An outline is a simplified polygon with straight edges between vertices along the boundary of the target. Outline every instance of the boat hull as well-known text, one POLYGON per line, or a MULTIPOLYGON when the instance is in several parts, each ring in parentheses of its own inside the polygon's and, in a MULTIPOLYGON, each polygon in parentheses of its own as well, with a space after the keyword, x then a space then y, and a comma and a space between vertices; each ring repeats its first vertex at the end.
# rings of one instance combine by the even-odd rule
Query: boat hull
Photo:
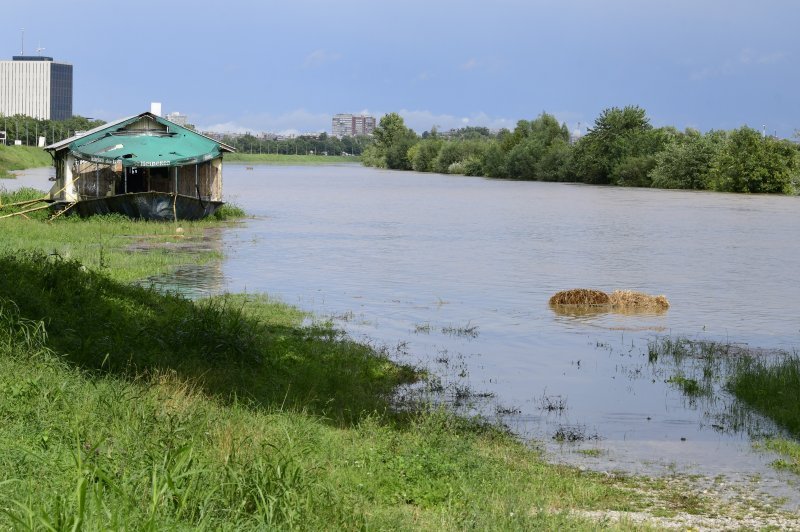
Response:
POLYGON ((143 192, 116 195, 98 198, 93 198, 79 201, 70 209, 83 217, 113 213, 122 214, 135 219, 158 220, 195 220, 204 218, 211 215, 224 203, 219 201, 206 201, 195 197, 159 192, 143 192))

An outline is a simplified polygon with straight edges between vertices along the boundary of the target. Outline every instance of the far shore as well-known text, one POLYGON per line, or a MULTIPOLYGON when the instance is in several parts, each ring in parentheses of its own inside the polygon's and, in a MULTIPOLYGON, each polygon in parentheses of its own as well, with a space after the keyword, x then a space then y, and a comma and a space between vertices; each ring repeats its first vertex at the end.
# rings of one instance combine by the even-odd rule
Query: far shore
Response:
POLYGON ((226 163, 252 163, 265 164, 288 165, 319 165, 342 164, 360 164, 361 160, 360 156, 330 156, 322 155, 262 154, 236 153, 226 154, 224 158, 226 163))

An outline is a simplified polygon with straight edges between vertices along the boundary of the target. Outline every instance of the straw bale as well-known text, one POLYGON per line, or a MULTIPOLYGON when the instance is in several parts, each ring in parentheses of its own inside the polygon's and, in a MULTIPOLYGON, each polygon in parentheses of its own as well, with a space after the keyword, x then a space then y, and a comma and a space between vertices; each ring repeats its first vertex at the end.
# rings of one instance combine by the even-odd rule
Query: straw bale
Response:
POLYGON ((607 305, 611 303, 609 295, 599 290, 589 289, 572 289, 561 291, 552 296, 549 301, 549 305, 607 305))
POLYGON ((668 309, 670 305, 667 299, 664 295, 653 296, 639 292, 628 290, 616 290, 611 294, 610 298, 612 306, 615 310, 622 310, 662 311, 668 309))

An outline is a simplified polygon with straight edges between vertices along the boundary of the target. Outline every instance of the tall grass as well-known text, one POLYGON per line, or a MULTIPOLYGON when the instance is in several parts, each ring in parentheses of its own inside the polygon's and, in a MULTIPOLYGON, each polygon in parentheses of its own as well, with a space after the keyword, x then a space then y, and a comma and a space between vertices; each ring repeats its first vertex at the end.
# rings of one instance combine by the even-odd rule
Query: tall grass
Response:
POLYGON ((52 159, 49 154, 40 148, 23 146, 5 146, 0 143, 0 178, 11 178, 14 176, 8 171, 13 170, 52 166, 52 159))
POLYGON ((570 508, 632 508, 638 504, 628 489, 603 477, 544 463, 538 455, 503 432, 437 410, 397 414, 388 408, 394 387, 415 377, 415 372, 343 337, 327 327, 301 327, 302 314, 288 307, 250 296, 220 298, 197 303, 118 283, 98 272, 86 271, 76 262, 34 253, 0 256, 0 528, 35 529, 190 529, 415 530, 590 528, 593 523, 569 513, 570 508))
POLYGON ((796 438, 800 438, 800 357, 796 354, 783 353, 775 360, 752 356, 742 358, 737 365, 729 383, 729 388, 739 399, 768 416, 790 432, 796 438))

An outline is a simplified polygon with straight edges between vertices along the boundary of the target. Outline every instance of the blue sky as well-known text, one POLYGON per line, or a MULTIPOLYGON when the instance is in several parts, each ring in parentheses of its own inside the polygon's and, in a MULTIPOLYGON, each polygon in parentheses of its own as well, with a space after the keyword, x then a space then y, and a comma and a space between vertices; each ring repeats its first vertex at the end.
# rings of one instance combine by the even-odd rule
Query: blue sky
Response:
POLYGON ((442 130, 463 125, 511 127, 521 118, 530 119, 547 110, 572 128, 592 123, 603 108, 633 104, 645 107, 654 125, 726 129, 747 125, 788 137, 800 126, 800 2, 789 0, 658 0, 491 0, 406 0, 393 2, 358 0, 225 1, 143 0, 124 2, 85 0, 2 0, 0 11, 0 59, 20 53, 20 28, 25 28, 26 54, 44 46, 44 54, 74 64, 74 112, 108 120, 148 110, 150 101, 161 101, 165 112, 180 111, 201 128, 234 131, 304 132, 330 130, 330 117, 338 112, 400 113, 419 133, 437 124, 442 130))

